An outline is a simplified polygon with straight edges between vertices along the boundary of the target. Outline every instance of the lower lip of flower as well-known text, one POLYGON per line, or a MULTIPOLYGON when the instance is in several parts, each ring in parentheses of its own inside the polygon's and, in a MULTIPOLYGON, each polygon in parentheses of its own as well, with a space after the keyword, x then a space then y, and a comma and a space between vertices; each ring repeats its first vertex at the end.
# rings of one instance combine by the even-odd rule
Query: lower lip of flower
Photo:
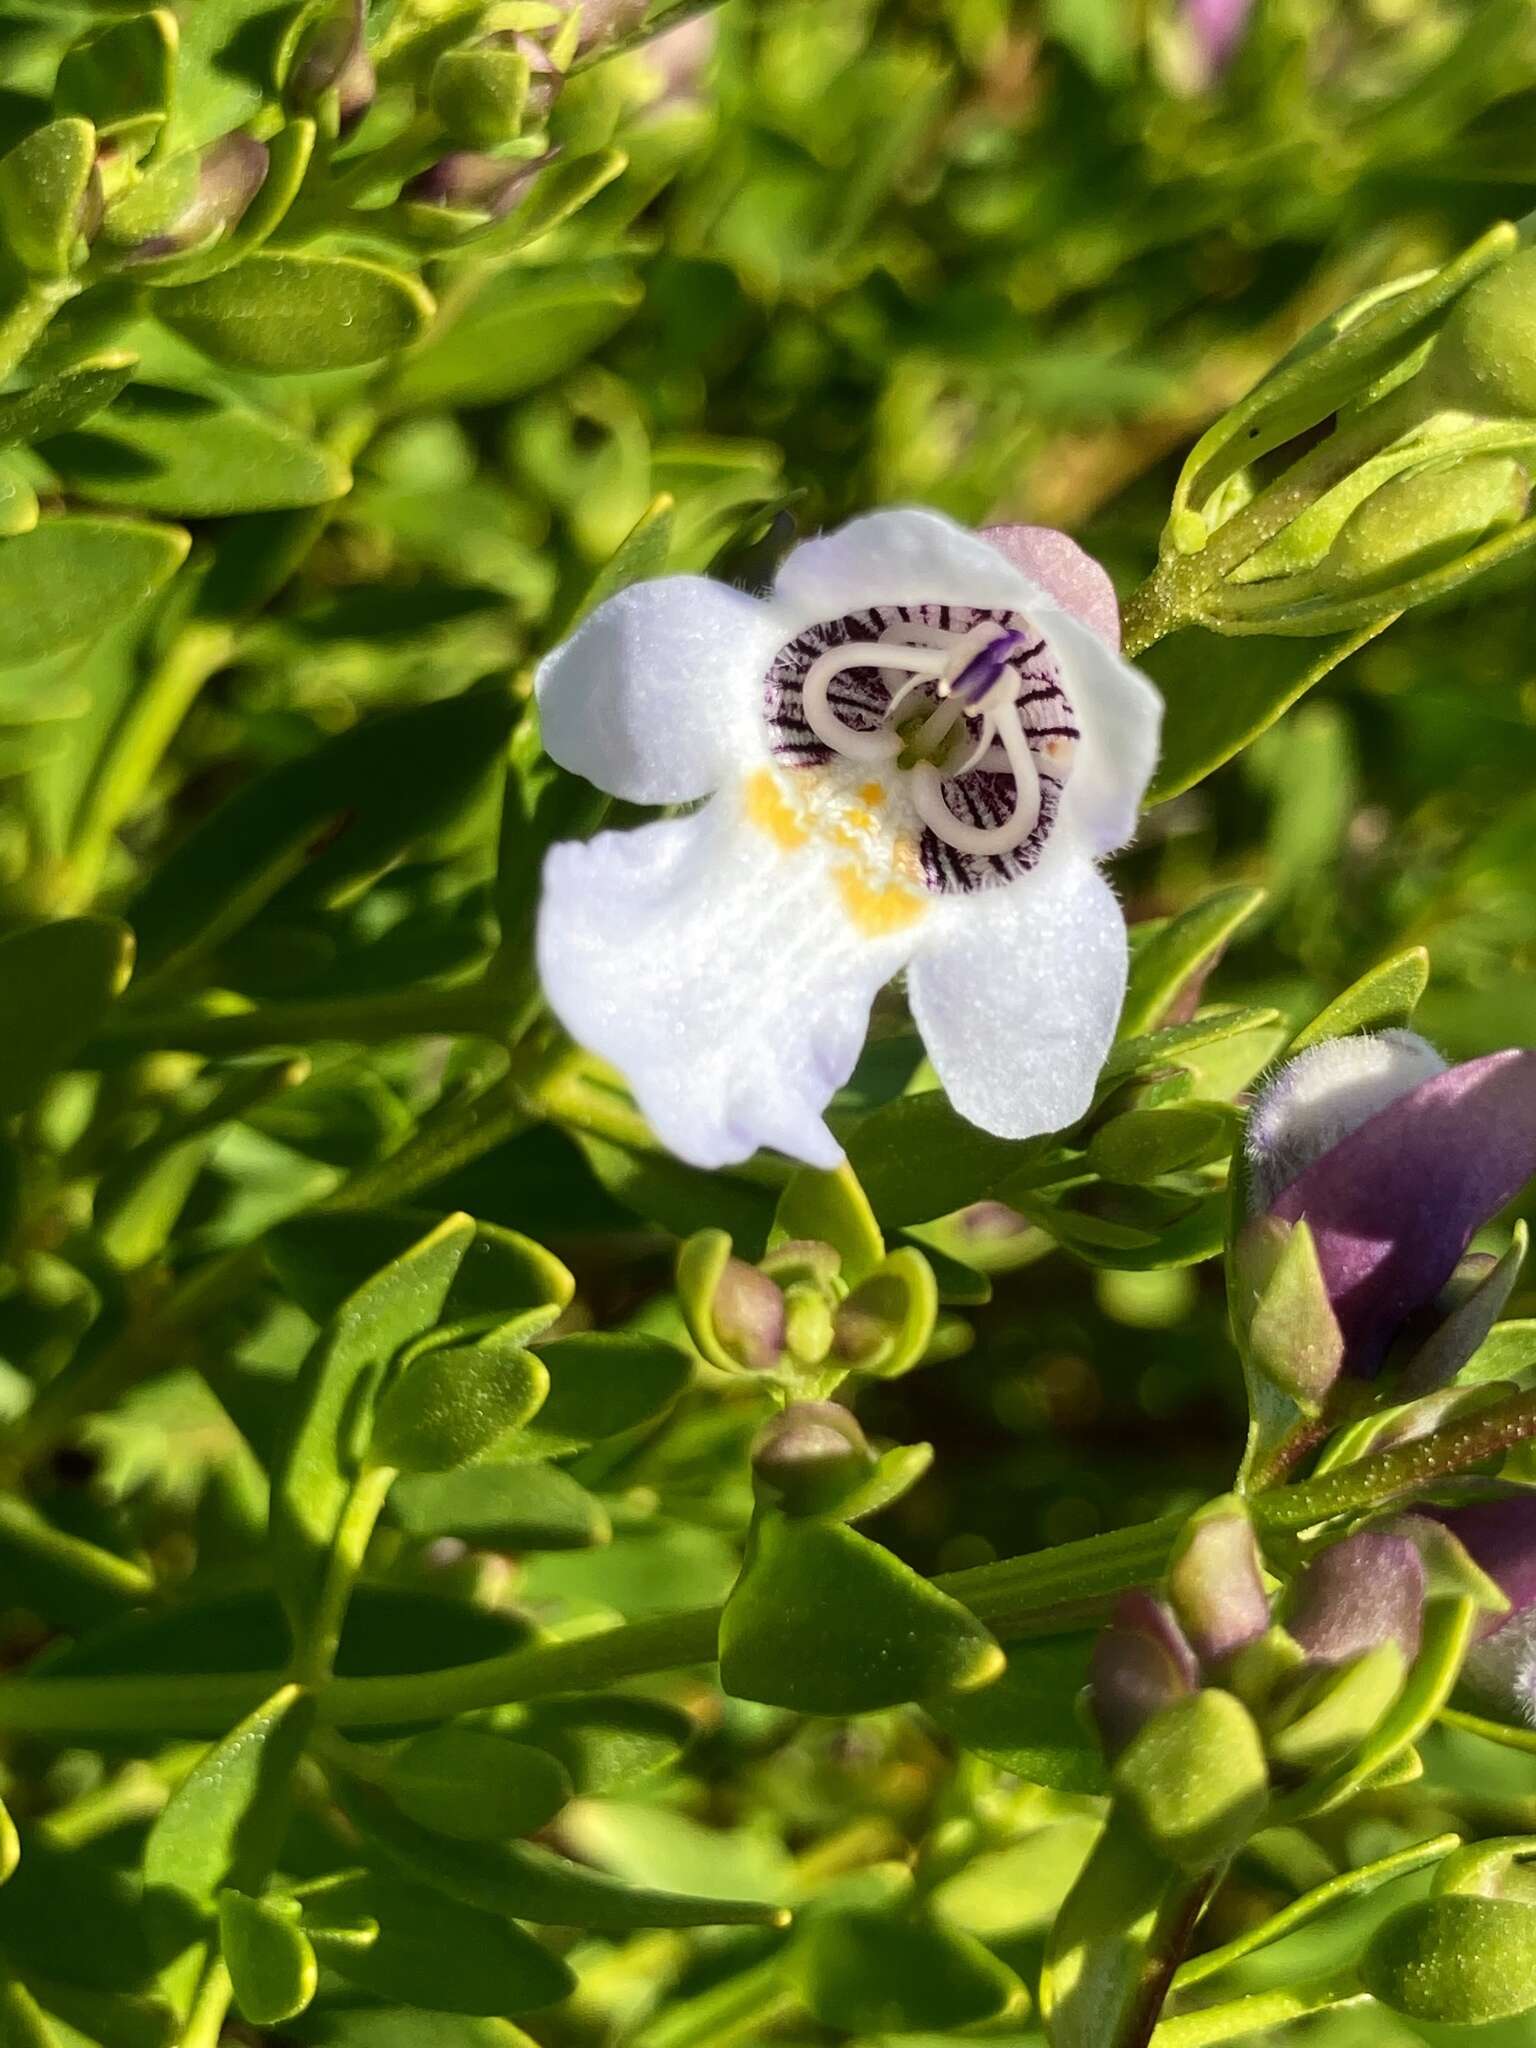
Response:
POLYGON ((780 650, 765 680, 765 708, 774 757, 784 768, 830 772, 841 781, 860 777, 859 807, 867 812, 870 776, 878 776, 882 793, 901 798, 886 814, 898 837, 891 856, 898 868, 916 866, 926 889, 938 893, 966 892, 1007 882, 1035 865, 1052 828, 1079 734, 1050 642, 1017 613, 923 603, 878 606, 810 626, 780 650))

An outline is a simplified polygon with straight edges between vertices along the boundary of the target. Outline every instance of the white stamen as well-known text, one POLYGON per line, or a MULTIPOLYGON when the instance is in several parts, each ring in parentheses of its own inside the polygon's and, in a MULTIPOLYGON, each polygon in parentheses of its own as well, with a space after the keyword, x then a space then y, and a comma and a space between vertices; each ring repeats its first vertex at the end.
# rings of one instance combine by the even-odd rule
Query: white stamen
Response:
POLYGON ((1012 851, 1028 837, 1039 819, 1041 796, 1038 775, 1014 705, 1001 705, 991 714, 1016 783, 1014 808, 1009 818, 994 827, 976 827, 957 818, 945 800, 940 772, 929 762, 919 763, 911 772, 913 803, 918 815, 935 834, 958 851, 975 856, 999 855, 1012 851))
POLYGON ((868 733, 844 724, 827 699, 833 676, 858 666, 909 671, 919 676, 936 676, 944 662, 934 651, 887 643, 849 643, 826 652, 808 669, 802 688, 802 709, 810 729, 823 742, 848 758, 874 761, 891 759, 901 752, 901 736, 884 724, 868 733))

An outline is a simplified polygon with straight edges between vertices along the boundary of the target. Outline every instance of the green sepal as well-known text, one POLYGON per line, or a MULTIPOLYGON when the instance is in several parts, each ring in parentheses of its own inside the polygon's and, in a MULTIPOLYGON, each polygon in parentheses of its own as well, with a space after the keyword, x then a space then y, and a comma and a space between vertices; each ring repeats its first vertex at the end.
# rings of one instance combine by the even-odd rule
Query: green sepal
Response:
POLYGON ((1003 1671, 1005 1659, 990 1635, 974 1616, 888 1552, 841 1524, 761 1510, 755 1519, 741 1576, 726 1604, 720 1626, 721 1684, 734 1696, 810 1713, 854 1714, 984 1685, 1003 1671))
POLYGON ((801 1166, 789 1179, 775 1211, 769 1242, 770 1251, 787 1241, 816 1241, 830 1245, 839 1255, 842 1279, 853 1289, 880 1265, 885 1255, 885 1243, 869 1201, 851 1167, 846 1162, 831 1171, 801 1166))
POLYGON ((1528 1905, 1536 1902, 1536 1873, 1526 1867, 1536 1853, 1536 1841, 1529 1837, 1496 1837, 1456 1849, 1437 1867, 1431 1889, 1435 1895, 1468 1895, 1492 1898, 1513 1897, 1528 1905))
POLYGON ((1450 1893, 1407 1906, 1376 1929, 1361 1962, 1361 1980, 1382 2005, 1415 2021, 1466 2026, 1512 2018, 1536 2008, 1536 1908, 1521 1902, 1450 1893))
POLYGON ((233 225, 225 230, 207 247, 157 259, 143 281, 158 290, 174 285, 198 283, 244 262, 273 236, 285 219, 302 186, 314 152, 317 131, 314 122, 302 117, 291 121, 267 142, 266 176, 233 225))
MULTIPOLYGON (((1446 1386, 1485 1343, 1517 1283, 1528 1247, 1529 1229, 1522 1218, 1514 1224, 1509 1247, 1452 1307, 1431 1335, 1397 1368, 1397 1389, 1407 1397, 1446 1386)), ((1454 1287, 1443 1290, 1439 1306, 1444 1306, 1454 1287)))
POLYGON ((495 1840, 535 1833, 552 1819, 572 1796, 573 1786, 562 1765, 546 1751, 471 1725, 450 1723, 415 1737, 390 1760, 385 1788, 405 1815, 432 1831, 466 1840, 495 1840))
POLYGON ((1140 1729, 1115 1762, 1111 1775, 1115 1792, 1161 1855, 1190 1872, 1207 1870, 1230 1859, 1260 1824, 1268 1801, 1268 1776, 1261 1733, 1246 1707, 1232 1693, 1208 1687, 1162 1709, 1140 1729))
POLYGON ((704 1358, 720 1371, 772 1371, 782 1359, 786 1315, 782 1292, 772 1279, 734 1257, 731 1235, 723 1230, 708 1227, 687 1238, 679 1248, 675 1271, 676 1290, 688 1334, 704 1358))
POLYGON ((500 1438, 531 1420, 545 1400, 550 1384, 548 1370, 534 1354, 515 1346, 491 1342, 480 1346, 451 1345, 419 1353, 388 1385, 375 1406, 370 1457, 406 1472, 444 1472, 492 1454, 500 1438))
POLYGON ((96 133, 90 121, 73 116, 55 120, 29 134, 0 159, 0 233, 24 269, 43 279, 58 280, 69 276, 84 248, 83 237, 96 163, 96 133))
POLYGON ((168 8, 156 7, 87 32, 70 45, 60 61, 53 88, 53 107, 57 115, 83 117, 93 124, 98 135, 136 159, 155 143, 170 114, 175 94, 179 33, 176 18, 168 8))
POLYGON ((861 1521, 883 1510, 899 1499, 926 1474, 933 1462, 933 1446, 927 1442, 891 1448, 879 1456, 873 1470, 848 1492, 842 1495, 828 1512, 837 1520, 849 1523, 861 1521))
POLYGON ((1288 1704, 1282 1719, 1266 1724, 1265 1738, 1269 1756, 1283 1771, 1310 1773, 1333 1766, 1366 1739, 1401 1692, 1408 1667, 1398 1642, 1381 1642, 1336 1671, 1315 1674, 1288 1704))
POLYGON ((0 1798, 0 1885, 4 1885, 15 1873, 21 1860, 21 1842, 14 1820, 4 1800, 0 1798))
POLYGON ((313 1947, 298 1922, 298 1903, 278 1898, 253 1897, 240 1890, 226 1889, 217 1898, 221 1953, 230 1978, 234 2002, 241 2015, 253 2026, 272 2027, 297 2016, 309 2006, 318 1986, 318 1967, 313 1947))
MULTIPOLYGON (((1266 1217, 1247 1224, 1236 1245, 1239 1273, 1252 1306, 1246 1312, 1243 1350, 1248 1367, 1283 1393, 1304 1417, 1317 1415, 1343 1367, 1344 1343, 1309 1227, 1304 1219, 1290 1226, 1266 1217)), ((1244 1302, 1235 1303, 1235 1314, 1243 1316, 1244 1302)))
POLYGON ((832 1358, 852 1371, 892 1379, 922 1363, 929 1349, 938 1315, 938 1290, 934 1272, 923 1252, 908 1245, 885 1257, 833 1311, 832 1358))
POLYGON ((429 97, 433 112, 451 137, 473 149, 493 151, 521 134, 529 92, 530 72, 528 58, 514 48, 492 46, 448 50, 434 64, 429 83, 429 97))

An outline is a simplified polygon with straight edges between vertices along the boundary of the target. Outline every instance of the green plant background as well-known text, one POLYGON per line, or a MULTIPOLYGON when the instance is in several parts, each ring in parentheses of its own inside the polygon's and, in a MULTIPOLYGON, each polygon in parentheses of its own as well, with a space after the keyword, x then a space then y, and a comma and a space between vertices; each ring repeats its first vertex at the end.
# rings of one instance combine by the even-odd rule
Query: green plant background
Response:
MULTIPOLYGON (((1147 572, 1187 446, 1313 323, 1373 282, 1443 262, 1536 187, 1536 14, 1524 0, 1268 0, 1232 73, 1204 89, 1174 6, 1093 0, 730 0, 657 42, 587 53, 548 117, 559 156, 502 222, 445 221, 388 193, 442 131, 364 127, 319 151, 268 242, 135 257, 130 224, 50 281, 11 186, 0 412, 0 1291, 0 1661, 31 1678, 136 1680, 101 1724, 16 1693, 0 1774, 24 1847, 0 1904, 5 2043, 211 2048, 221 2017, 210 1914, 225 1891, 224 1948, 266 1985, 299 1968, 292 1917, 247 1901, 305 1888, 321 1993, 304 2014, 226 2037, 422 2048, 1039 2039, 1025 2010, 1048 1922, 1092 1835, 1095 1788, 907 1705, 835 1720, 721 1695, 697 1626, 635 1664, 615 1733, 584 1689, 627 1674, 581 1662, 587 1631, 716 1605, 738 1573, 764 1387, 700 1358, 672 1293, 677 1240, 712 1227, 759 1255, 787 1175, 768 1162, 708 1177, 666 1160, 607 1078, 567 1059, 539 1017, 527 946, 542 846, 594 821, 591 793, 541 764, 526 713, 530 665, 604 589, 670 568, 760 579, 792 536, 887 501, 1068 527, 1130 588, 1147 572), (352 1745, 308 1733, 282 1697, 248 1733, 248 1824, 284 1776, 287 1840, 217 1846, 229 1812, 198 1807, 200 1748, 261 1703, 246 1674, 280 1674, 295 1623, 307 1679, 325 1680, 346 1594, 347 1402, 432 1329, 539 1344, 566 1408, 470 1506, 426 1473, 402 1482, 360 1567, 337 1672, 358 1683, 562 1644, 556 1690, 589 1714, 498 1705, 484 1724, 522 1746, 518 1793, 566 1861, 504 1894, 425 1852, 367 1848, 403 1823, 353 1750, 493 1700, 378 1694, 352 1745), (431 1276, 445 1240, 389 1263, 454 1211, 475 1218, 491 1286, 431 1276), (379 1867, 333 1907, 338 1923, 379 1922, 372 1964, 326 1937, 325 1877, 379 1867), (551 1818, 527 1754, 558 1758, 578 1796, 551 1818), (939 1931, 907 1972, 909 1865, 939 1931), (535 2009, 550 1955, 574 1973, 566 2003, 535 2009), (755 1913, 718 1900, 804 1908, 789 1934, 755 1913)), ((1114 877, 1139 936, 1217 897, 1228 946, 1194 946, 1216 1022, 1125 1071, 1183 1066, 1199 1100, 1229 1104, 1299 1026, 1373 963, 1423 946, 1434 967, 1416 1022, 1454 1057, 1536 1038, 1536 686, 1529 591, 1515 583, 1398 623, 1209 778, 1154 810, 1114 877)), ((1245 1420, 1220 1283, 1220 1173, 1148 1168, 927 1235, 944 1300, 923 1371, 862 1383, 860 1419, 877 1440, 935 1447, 931 1467, 872 1524, 880 1544, 925 1575, 955 1573, 1192 1507, 1229 1483, 1245 1420)), ((1255 1841, 1230 1878, 1210 1939, 1225 1940, 1307 1888, 1452 1825, 1523 1832, 1536 1798, 1531 1760, 1442 1731, 1418 1789, 1255 1841)), ((238 0, 187 0, 162 157, 241 129, 296 147, 271 50, 290 13, 238 0)), ((64 50, 132 10, 0 0, 0 152, 52 135, 25 189, 49 195, 72 161, 55 84, 64 50)), ((851 1148, 888 1237, 928 1217, 909 1185, 945 1163, 959 1211, 1022 1170, 915 1126, 887 1164, 851 1148)), ((1232 1990, 1290 1981, 1355 1953, 1380 1894, 1245 1965, 1232 1990)), ((850 1128, 902 1098, 920 1054, 894 995, 844 1105, 850 1128)), ((1463 2039, 1370 2008, 1299 2028, 1319 2048, 1463 2039)), ((1081 1683, 1086 1638, 1058 1635, 1016 1665, 1062 1701, 1081 1683)), ((1204 636, 1192 689, 1216 699, 1250 672, 1254 643, 1204 636)), ((420 103, 431 50, 406 40, 391 90, 420 103)), ((375 38, 436 17, 401 0, 372 12, 375 38)), ((483 1761, 447 1759, 446 1779, 492 1797, 483 1761)), ((1033 1738, 1086 1753, 1065 1717, 1033 1738)), ((1536 2042, 1529 2020, 1475 2038, 1536 2042)))

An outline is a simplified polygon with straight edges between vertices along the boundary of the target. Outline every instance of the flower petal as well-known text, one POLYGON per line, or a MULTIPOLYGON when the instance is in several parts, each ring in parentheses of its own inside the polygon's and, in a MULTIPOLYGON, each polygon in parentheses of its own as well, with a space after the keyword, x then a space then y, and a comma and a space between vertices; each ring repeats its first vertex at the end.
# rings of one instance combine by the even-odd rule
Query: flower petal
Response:
POLYGON ((981 536, 932 511, 898 507, 869 514, 795 548, 780 567, 773 602, 785 616, 793 616, 796 630, 808 623, 840 617, 868 606, 884 604, 956 603, 985 608, 1023 606, 1045 593, 981 536))
MULTIPOLYGON (((909 956, 917 924, 871 934, 855 925, 822 845, 784 846, 752 820, 740 793, 723 791, 695 816, 553 847, 546 861, 538 937, 539 966, 550 1005, 574 1038, 619 1068, 659 1138, 680 1158, 706 1169, 736 1163, 765 1146, 820 1167, 836 1166, 843 1154, 821 1115, 860 1055, 872 998, 909 956)), ((924 898, 904 897, 917 919, 929 915, 924 898)))
POLYGON ((1073 613, 1057 609, 1046 612, 1037 606, 1031 614, 1051 639, 1062 666, 1064 687, 1076 710, 1082 734, 1062 803, 1057 830, 1076 831, 1097 857, 1128 843, 1136 831, 1140 808, 1158 757, 1163 706, 1160 694, 1150 680, 1073 613))
POLYGON ((1110 888, 1086 860, 1049 852, 1039 870, 1003 888, 948 901, 923 938, 909 974, 910 1007, 933 1063, 956 1111, 985 1130, 1018 1139, 1064 1128, 1086 1110, 1115 1031, 1127 978, 1127 939, 1122 911, 1110 888))
POLYGON ((1248 1115, 1244 1140, 1248 1160, 1250 1213, 1265 1213, 1285 1187, 1344 1138, 1419 1083, 1447 1070, 1447 1063, 1422 1036, 1400 1028, 1373 1034, 1359 1034, 1322 1041, 1282 1064, 1263 1086, 1248 1115))
POLYGON ((1114 651, 1120 648, 1120 618, 1118 601, 1112 580, 1101 565, 1064 532, 1044 526, 1012 523, 982 527, 979 534, 1065 610, 1079 619, 1114 651))
POLYGON ((732 769, 764 749, 760 711, 762 679, 784 634, 768 605, 727 585, 692 575, 635 584, 607 600, 540 665, 536 679, 544 748, 556 762, 622 799, 646 805, 692 801, 718 787, 732 769))
POLYGON ((1478 1228, 1499 1212, 1536 1172, 1536 1051, 1505 1051, 1463 1064, 1423 1081, 1371 1116, 1292 1180, 1273 1203, 1272 1213, 1288 1223, 1307 1218, 1327 1288, 1346 1341, 1348 1370, 1367 1375, 1377 1369, 1391 1337, 1408 1315, 1432 1301, 1449 1278, 1478 1228))

